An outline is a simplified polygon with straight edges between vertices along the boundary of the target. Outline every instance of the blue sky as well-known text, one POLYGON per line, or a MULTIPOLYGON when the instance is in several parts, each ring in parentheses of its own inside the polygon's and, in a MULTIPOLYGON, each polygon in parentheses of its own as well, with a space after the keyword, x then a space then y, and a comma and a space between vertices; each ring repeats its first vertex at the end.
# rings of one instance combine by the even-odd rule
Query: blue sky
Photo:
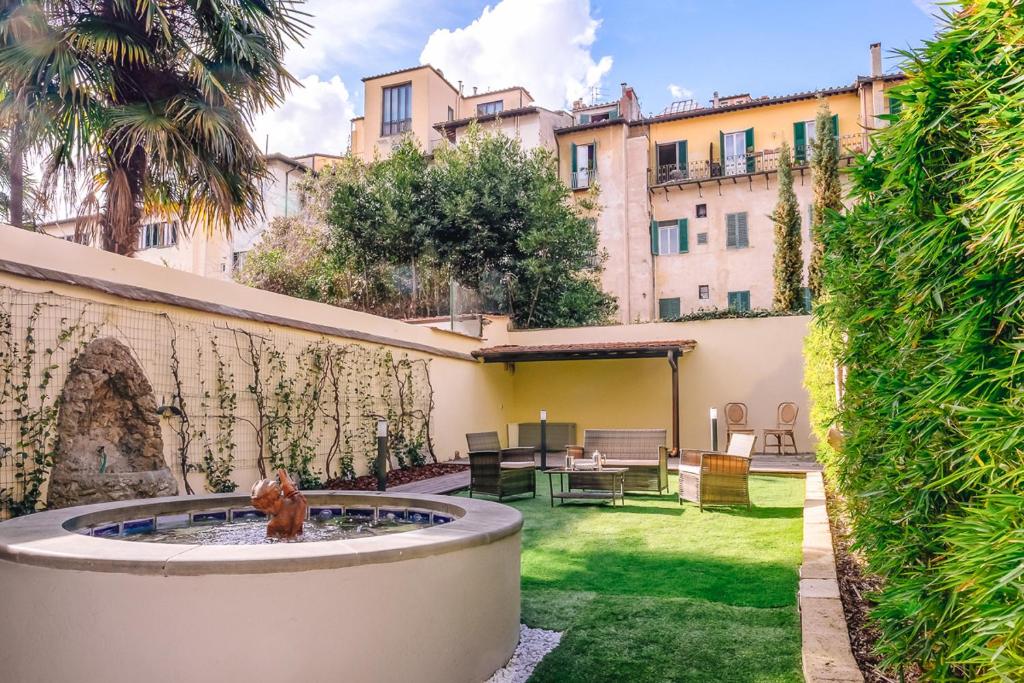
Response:
MULTIPOLYGON (((294 154, 313 151, 342 152, 347 144, 348 119, 363 111, 361 77, 430 61, 450 78, 482 89, 524 84, 542 104, 554 108, 566 106, 578 96, 589 98, 596 89, 606 99, 616 98, 621 81, 635 86, 645 112, 658 112, 679 96, 708 101, 716 89, 722 94, 774 95, 848 83, 869 69, 868 44, 881 40, 886 51, 920 44, 935 33, 934 3, 927 0, 668 0, 630 2, 622 0, 503 0, 489 3, 470 0, 309 0, 306 4, 313 30, 303 46, 290 49, 286 62, 303 83, 283 106, 259 119, 253 130, 261 144, 269 134, 271 150, 294 154)), ((886 57, 887 69, 897 63, 886 57)))

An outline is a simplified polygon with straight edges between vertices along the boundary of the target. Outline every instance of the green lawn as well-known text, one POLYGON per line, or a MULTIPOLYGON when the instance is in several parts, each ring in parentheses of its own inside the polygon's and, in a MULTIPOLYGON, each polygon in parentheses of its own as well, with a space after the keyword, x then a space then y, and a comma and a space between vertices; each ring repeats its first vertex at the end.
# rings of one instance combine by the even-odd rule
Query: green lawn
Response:
POLYGON ((711 508, 702 514, 695 505, 679 505, 675 494, 662 496, 627 495, 625 507, 583 503, 549 507, 547 475, 539 475, 537 498, 505 501, 521 510, 525 517, 522 560, 522 619, 527 625, 566 632, 561 643, 537 668, 531 681, 701 681, 801 681, 799 620, 796 606, 797 570, 801 557, 803 479, 751 477, 752 508, 711 508))

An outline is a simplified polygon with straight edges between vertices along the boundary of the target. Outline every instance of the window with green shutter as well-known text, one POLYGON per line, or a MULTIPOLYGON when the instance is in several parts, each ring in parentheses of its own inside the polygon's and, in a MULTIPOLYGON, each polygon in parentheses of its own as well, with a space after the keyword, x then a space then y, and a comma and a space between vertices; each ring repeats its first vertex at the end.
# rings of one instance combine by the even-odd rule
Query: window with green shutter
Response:
POLYGON ((651 253, 653 255, 658 255, 659 229, 658 222, 652 219, 650 227, 651 253))
POLYGON ((803 121, 793 123, 794 131, 794 158, 796 164, 801 165, 805 163, 808 157, 807 150, 807 136, 806 134, 807 122, 803 121))
POLYGON ((727 232, 726 247, 734 249, 749 247, 748 221, 746 212, 739 212, 726 214, 726 226, 727 232))
POLYGON ((886 99, 888 100, 889 114, 891 115, 898 116, 901 110, 902 106, 902 102, 895 98, 891 96, 886 99))
POLYGON ((688 219, 678 219, 678 249, 679 253, 688 253, 688 219))
POLYGON ((659 319, 666 320, 676 319, 680 317, 680 298, 677 297, 673 298, 663 298, 659 299, 659 319))
POLYGON ((683 239, 680 234, 681 229, 685 230, 685 219, 683 220, 666 220, 657 222, 657 255, 673 255, 682 252, 683 239))
POLYGON ((730 310, 738 312, 745 312, 750 310, 750 294, 749 290, 744 290, 740 291, 730 291, 727 295, 728 306, 730 310))
POLYGON ((746 173, 754 173, 756 169, 756 163, 754 139, 754 128, 745 129, 746 173))

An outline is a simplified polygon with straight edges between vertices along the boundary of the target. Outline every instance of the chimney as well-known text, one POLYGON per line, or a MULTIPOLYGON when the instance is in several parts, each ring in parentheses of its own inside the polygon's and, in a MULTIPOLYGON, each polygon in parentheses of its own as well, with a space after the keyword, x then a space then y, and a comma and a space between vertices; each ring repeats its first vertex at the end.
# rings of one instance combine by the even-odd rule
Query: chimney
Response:
POLYGON ((462 96, 463 94, 463 81, 459 79, 458 83, 458 87, 459 95, 462 96))
POLYGON ((883 76, 882 66, 881 43, 874 43, 870 45, 871 65, 871 76, 875 78, 883 76))
POLYGON ((477 85, 476 87, 475 85, 473 88, 473 94, 474 96, 477 95, 478 89, 477 85))
POLYGON ((619 85, 621 85, 621 92, 623 96, 625 96, 627 92, 628 88, 627 82, 623 82, 619 85))
POLYGON ((718 91, 714 91, 713 94, 713 98, 712 102, 713 108, 717 108, 720 106, 720 102, 719 95, 718 91))

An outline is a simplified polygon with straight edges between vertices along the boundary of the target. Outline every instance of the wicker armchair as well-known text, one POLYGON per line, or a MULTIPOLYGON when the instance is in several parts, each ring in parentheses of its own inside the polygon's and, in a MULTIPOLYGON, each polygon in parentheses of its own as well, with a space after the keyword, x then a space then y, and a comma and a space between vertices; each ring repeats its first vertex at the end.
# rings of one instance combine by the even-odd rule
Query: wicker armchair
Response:
POLYGON ((734 434, 729 443, 728 452, 722 453, 684 450, 679 467, 679 502, 687 501, 697 503, 702 511, 705 505, 731 505, 744 504, 750 508, 748 484, 750 459, 757 436, 745 434, 734 434))
POLYGON ((536 497, 536 480, 535 449, 531 447, 501 449, 497 432, 466 434, 469 449, 470 469, 470 496, 480 493, 496 496, 500 501, 506 497, 529 493, 536 497), (490 448, 476 449, 481 446, 493 446, 490 448))

